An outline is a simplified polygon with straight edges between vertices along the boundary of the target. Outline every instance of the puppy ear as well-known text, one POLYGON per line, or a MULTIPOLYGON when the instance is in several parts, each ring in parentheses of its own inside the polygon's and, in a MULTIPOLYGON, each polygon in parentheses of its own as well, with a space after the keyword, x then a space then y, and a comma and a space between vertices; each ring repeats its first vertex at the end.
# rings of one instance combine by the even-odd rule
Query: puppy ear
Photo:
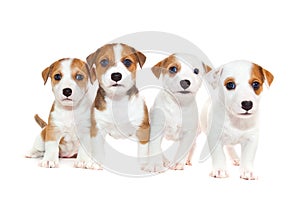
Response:
POLYGON ((98 50, 95 52, 90 54, 86 59, 87 63, 90 68, 93 68, 93 65, 95 62, 96 55, 98 50))
POLYGON ((205 73, 208 73, 213 69, 207 65, 206 64, 202 62, 203 70, 204 68, 205 73))
POLYGON ((47 81, 50 76, 50 74, 52 70, 52 65, 43 70, 42 75, 42 77, 44 81, 44 85, 45 85, 47 81))
POLYGON ((211 67, 208 73, 206 74, 205 78, 210 85, 211 85, 213 89, 216 89, 218 85, 219 81, 223 71, 223 68, 221 67, 216 70, 211 70, 211 67))
POLYGON ((152 71, 155 76, 159 79, 160 76, 162 72, 162 62, 164 61, 162 61, 158 63, 151 68, 152 71))
POLYGON ((267 70, 262 68, 262 70, 264 77, 267 81, 267 86, 271 86, 272 83, 274 79, 274 77, 271 72, 270 72, 267 70))
POLYGON ((90 68, 88 64, 86 64, 86 68, 88 75, 90 79, 91 84, 94 85, 92 84, 96 81, 96 77, 95 68, 93 67, 90 68))
POLYGON ((140 51, 136 51, 135 54, 138 60, 138 62, 140 66, 141 69, 144 64, 146 60, 146 56, 142 53, 140 51))

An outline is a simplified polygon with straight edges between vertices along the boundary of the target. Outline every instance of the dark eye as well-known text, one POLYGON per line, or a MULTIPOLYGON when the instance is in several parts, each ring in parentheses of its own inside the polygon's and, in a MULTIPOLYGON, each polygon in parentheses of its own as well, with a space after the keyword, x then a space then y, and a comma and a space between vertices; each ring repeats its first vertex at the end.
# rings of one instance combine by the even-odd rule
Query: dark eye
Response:
POLYGON ((197 76, 199 74, 199 70, 200 69, 196 68, 195 67, 194 72, 197 76))
POLYGON ((255 80, 252 84, 252 86, 254 90, 258 90, 260 87, 260 83, 256 81, 255 80))
POLYGON ((80 74, 76 74, 75 78, 77 79, 75 80, 83 80, 84 78, 84 76, 80 74))
POLYGON ((123 63, 126 67, 130 67, 132 65, 132 61, 129 59, 125 59, 124 61, 123 59, 123 63))
POLYGON ((108 59, 104 59, 100 61, 100 63, 102 67, 106 67, 109 63, 109 60, 108 59))
POLYGON ((54 79, 58 81, 62 79, 62 78, 61 74, 55 74, 54 77, 54 79))
POLYGON ((227 90, 234 90, 236 88, 236 84, 233 82, 228 82, 226 85, 227 90))
POLYGON ((169 72, 172 73, 177 73, 177 67, 175 66, 173 66, 169 68, 169 72))

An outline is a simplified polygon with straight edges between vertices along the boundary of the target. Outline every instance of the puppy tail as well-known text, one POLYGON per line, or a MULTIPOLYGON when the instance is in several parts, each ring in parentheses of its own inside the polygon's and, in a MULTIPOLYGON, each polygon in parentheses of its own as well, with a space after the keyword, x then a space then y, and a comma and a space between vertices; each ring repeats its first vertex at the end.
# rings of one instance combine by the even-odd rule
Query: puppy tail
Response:
POLYGON ((34 117, 35 120, 40 127, 43 128, 46 126, 47 126, 47 124, 43 119, 38 116, 38 115, 37 113, 34 117))

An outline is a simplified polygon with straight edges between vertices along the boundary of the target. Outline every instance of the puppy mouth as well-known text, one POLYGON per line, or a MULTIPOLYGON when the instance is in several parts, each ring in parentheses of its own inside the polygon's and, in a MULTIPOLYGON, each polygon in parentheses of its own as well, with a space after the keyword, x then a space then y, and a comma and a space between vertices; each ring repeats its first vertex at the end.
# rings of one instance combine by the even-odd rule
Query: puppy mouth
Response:
POLYGON ((73 100, 69 98, 65 98, 61 100, 65 102, 65 101, 69 102, 67 101, 73 101, 73 100))
POLYGON ((124 87, 124 85, 116 83, 114 84, 113 84, 109 87, 124 87))
POLYGON ((183 91, 179 91, 176 93, 185 94, 191 94, 193 92, 184 90, 183 91))
POLYGON ((251 116, 252 114, 253 113, 245 112, 243 113, 238 113, 239 115, 244 116, 251 116))

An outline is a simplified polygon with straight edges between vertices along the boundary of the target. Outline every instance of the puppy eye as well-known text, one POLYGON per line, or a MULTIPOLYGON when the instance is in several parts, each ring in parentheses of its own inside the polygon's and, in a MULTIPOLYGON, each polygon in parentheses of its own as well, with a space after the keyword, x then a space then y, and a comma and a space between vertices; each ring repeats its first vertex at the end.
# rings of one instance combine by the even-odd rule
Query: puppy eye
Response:
POLYGON ((106 67, 109 63, 109 60, 107 59, 102 59, 100 62, 100 63, 102 67, 106 67))
POLYGON ((60 74, 55 74, 54 77, 55 80, 60 81, 62 79, 62 75, 60 74))
POLYGON ((234 90, 236 88, 236 84, 233 82, 228 82, 226 85, 227 90, 234 90))
POLYGON ((256 81, 255 80, 252 84, 252 86, 254 90, 258 90, 260 87, 260 83, 256 81))
POLYGON ((173 66, 169 68, 169 72, 172 73, 177 73, 177 67, 175 66, 173 66))
POLYGON ((80 74, 76 74, 75 79, 78 80, 83 80, 84 78, 84 76, 80 74))
POLYGON ((132 61, 129 59, 125 59, 124 61, 123 59, 123 63, 126 67, 130 67, 132 65, 132 61))
POLYGON ((199 74, 199 70, 200 69, 196 68, 195 67, 194 72, 197 76, 199 74))

